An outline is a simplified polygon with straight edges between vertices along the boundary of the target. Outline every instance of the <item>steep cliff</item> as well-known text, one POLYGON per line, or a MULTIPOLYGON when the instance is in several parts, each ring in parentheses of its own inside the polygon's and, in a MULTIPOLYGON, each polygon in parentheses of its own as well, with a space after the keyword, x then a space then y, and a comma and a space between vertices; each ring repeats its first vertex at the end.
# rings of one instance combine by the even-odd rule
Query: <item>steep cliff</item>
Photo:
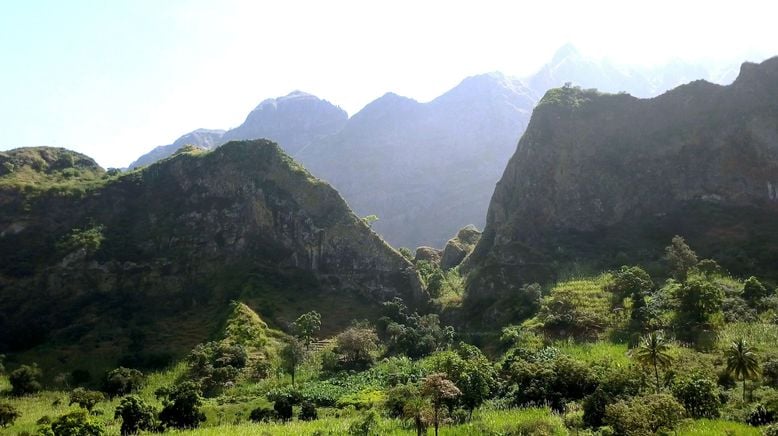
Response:
POLYGON ((628 259, 655 263, 673 234, 682 234, 703 257, 713 257, 735 273, 749 269, 775 276, 772 266, 778 259, 778 96, 778 57, 758 65, 745 63, 736 81, 728 87, 697 81, 644 101, 625 94, 611 95, 570 87, 551 90, 544 96, 493 194, 483 235, 467 265, 471 273, 468 295, 472 308, 480 308, 527 282, 549 280, 562 271, 585 270, 587 266, 614 266, 628 259))
MULTIPOLYGON (((129 332, 139 328, 149 338, 144 350, 160 347, 175 353, 207 338, 218 319, 212 314, 226 310, 228 301, 239 300, 250 304, 268 321, 282 327, 303 311, 316 309, 329 315, 324 329, 340 328, 352 319, 369 317, 378 311, 381 302, 397 295, 417 304, 425 298, 413 266, 375 234, 363 221, 354 215, 334 188, 314 178, 269 140, 230 142, 210 153, 193 147, 151 166, 122 175, 97 174, 89 185, 75 183, 71 189, 42 190, 30 196, 19 182, 18 172, 7 172, 0 181, 0 211, 0 332, 0 351, 22 350, 37 344, 78 344, 88 356, 100 349, 113 349, 114 359, 129 348, 129 332)), ((8 162, 26 149, 9 151, 0 157, 8 162)))

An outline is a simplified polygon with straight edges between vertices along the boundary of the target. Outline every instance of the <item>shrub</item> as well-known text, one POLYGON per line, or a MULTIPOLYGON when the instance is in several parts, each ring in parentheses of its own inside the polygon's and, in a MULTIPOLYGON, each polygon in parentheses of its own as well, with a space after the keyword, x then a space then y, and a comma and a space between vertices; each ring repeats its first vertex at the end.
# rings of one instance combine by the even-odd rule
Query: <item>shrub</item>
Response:
POLYGON ((100 402, 105 400, 104 395, 100 392, 88 390, 79 387, 73 390, 70 394, 69 401, 69 405, 76 404, 90 412, 91 412, 95 405, 100 402))
POLYGON ((259 407, 254 409, 250 412, 249 419, 253 422, 257 423, 264 422, 269 422, 275 418, 275 411, 271 409, 262 407, 259 407))
POLYGON ((646 436, 656 434, 660 429, 672 430, 684 416, 685 412, 684 407, 671 396, 664 394, 656 394, 643 397, 635 397, 627 401, 623 400, 606 407, 605 422, 613 428, 615 435, 646 436))
POLYGON ((9 381, 12 386, 12 395, 20 396, 37 392, 42 389, 40 382, 41 372, 36 363, 31 365, 23 365, 9 374, 9 381))
POLYGON ((155 423, 154 421, 155 411, 153 407, 147 404, 140 398, 134 394, 123 398, 115 410, 114 419, 122 418, 121 433, 122 436, 138 434, 140 430, 150 431, 155 430, 155 423))
POLYGON ((293 416, 293 406, 290 400, 284 397, 280 397, 275 401, 274 405, 274 409, 277 417, 280 421, 285 422, 291 420, 293 416))
POLYGON ((300 420, 307 421, 315 420, 318 416, 316 407, 313 403, 306 401, 302 403, 302 404, 300 413, 298 417, 300 420))
POLYGON ((54 436, 102 436, 104 429, 100 424, 91 420, 85 411, 77 411, 59 417, 52 423, 50 429, 54 436))
POLYGON ((760 426, 772 423, 776 421, 776 413, 773 411, 767 408, 762 404, 756 404, 752 409, 746 418, 746 422, 750 425, 755 426, 760 426))
POLYGON ((719 391, 715 383, 711 380, 698 375, 675 381, 672 388, 673 395, 684 407, 689 415, 694 418, 715 418, 719 416, 719 411, 721 404, 719 391))
POLYGON ((190 376, 199 381, 205 393, 212 394, 217 390, 234 381, 240 370, 246 366, 248 356, 243 346, 239 345, 231 345, 224 342, 210 342, 198 345, 192 350, 187 358, 190 376))
POLYGON ((198 427, 201 422, 205 421, 205 415, 201 412, 202 400, 200 388, 195 382, 188 381, 170 388, 163 388, 155 391, 156 396, 163 399, 163 408, 159 414, 159 418, 164 427, 183 429, 198 427))
POLYGON ((743 299, 747 302, 752 306, 756 306, 761 300, 769 295, 766 287, 755 277, 751 276, 744 282, 743 291, 743 299))
POLYGON ((372 409, 360 419, 355 420, 349 427, 348 434, 351 436, 370 436, 376 434, 376 430, 379 424, 380 416, 372 409))
POLYGON ((0 427, 4 428, 10 425, 12 425, 15 420, 21 416, 20 412, 14 407, 10 404, 4 403, 0 403, 0 427))
POLYGON ((772 357, 767 359, 762 365, 762 374, 764 383, 769 386, 774 388, 778 388, 778 358, 772 357))
POLYGON ((762 430, 764 436, 778 436, 778 424, 772 424, 762 429, 764 430, 762 430))
POLYGON ((141 388, 145 380, 144 376, 139 370, 122 367, 107 372, 105 378, 103 385, 103 389, 110 397, 127 395, 136 391, 141 388))

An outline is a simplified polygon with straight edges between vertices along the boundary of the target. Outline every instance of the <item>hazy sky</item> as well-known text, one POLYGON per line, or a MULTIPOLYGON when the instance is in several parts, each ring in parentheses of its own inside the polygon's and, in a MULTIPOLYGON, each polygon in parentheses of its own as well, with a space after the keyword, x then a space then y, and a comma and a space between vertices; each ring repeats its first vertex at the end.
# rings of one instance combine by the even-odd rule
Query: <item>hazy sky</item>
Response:
POLYGON ((0 150, 23 146, 48 145, 69 147, 94 157, 103 166, 124 166, 154 146, 167 144, 195 128, 228 128, 237 126, 261 100, 301 89, 331 101, 352 113, 389 90, 424 102, 454 86, 465 76, 496 70, 518 76, 529 74, 551 58, 556 48, 571 41, 585 54, 608 57, 622 62, 651 64, 675 57, 686 59, 737 59, 778 54, 778 37, 774 23, 778 8, 765 1, 712 2, 708 1, 539 1, 535 2, 505 1, 291 1, 162 0, 62 1, 0 1, 0 150))

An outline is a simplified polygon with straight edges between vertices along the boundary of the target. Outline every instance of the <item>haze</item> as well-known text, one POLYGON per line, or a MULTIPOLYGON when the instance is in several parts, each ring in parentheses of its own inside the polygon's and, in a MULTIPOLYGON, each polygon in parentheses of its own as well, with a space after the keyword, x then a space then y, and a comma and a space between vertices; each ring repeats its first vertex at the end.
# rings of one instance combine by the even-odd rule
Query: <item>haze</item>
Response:
POLYGON ((6 2, 0 9, 0 50, 3 66, 0 70, 0 149, 44 145, 69 147, 95 158, 104 167, 122 167, 154 146, 169 143, 181 134, 196 128, 229 128, 238 125, 259 101, 301 89, 342 106, 350 115, 389 90, 424 102, 452 87, 467 76, 494 70, 517 76, 528 75, 551 58, 556 48, 571 41, 587 56, 606 57, 625 63, 656 64, 675 58, 703 62, 758 61, 778 53, 773 24, 774 7, 758 2, 738 2, 735 10, 724 3, 624 2, 571 2, 549 1, 533 5, 516 2, 350 2, 130 1, 115 2, 81 1, 6 2))

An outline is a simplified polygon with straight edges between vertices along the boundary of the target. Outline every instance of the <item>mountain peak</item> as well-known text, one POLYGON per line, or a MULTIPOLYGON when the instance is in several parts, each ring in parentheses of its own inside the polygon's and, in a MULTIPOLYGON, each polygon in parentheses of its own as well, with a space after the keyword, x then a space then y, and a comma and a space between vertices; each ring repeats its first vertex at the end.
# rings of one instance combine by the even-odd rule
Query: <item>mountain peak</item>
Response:
POLYGON ((558 64, 570 58, 576 58, 581 56, 581 54, 577 47, 571 43, 566 43, 557 50, 554 55, 551 62, 553 64, 558 64))

